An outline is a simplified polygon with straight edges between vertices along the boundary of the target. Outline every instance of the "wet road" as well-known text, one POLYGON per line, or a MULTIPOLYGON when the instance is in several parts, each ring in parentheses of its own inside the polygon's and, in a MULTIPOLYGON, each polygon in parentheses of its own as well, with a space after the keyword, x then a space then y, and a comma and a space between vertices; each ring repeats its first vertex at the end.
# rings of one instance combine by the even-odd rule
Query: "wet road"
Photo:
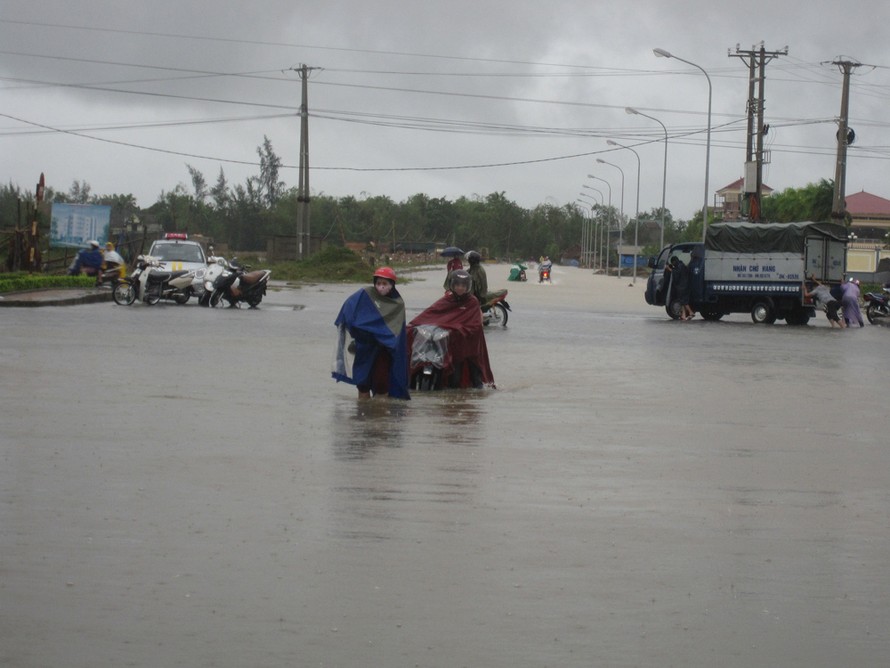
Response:
MULTIPOLYGON (((418 395, 410 402, 356 401, 354 388, 329 380, 336 311, 353 286, 323 286, 275 292, 258 311, 206 310, 196 306, 7 308, 0 315, 3 423, 0 442, 0 666, 71 666, 798 666, 883 665, 890 654, 890 465, 883 408, 890 384, 881 360, 890 332, 880 326, 838 333, 820 320, 807 327, 755 326, 744 316, 717 323, 678 323, 642 303, 641 290, 568 270, 555 273, 556 285, 511 284, 511 327, 487 335, 498 391, 418 395)), ((438 297, 439 274, 403 288, 410 316, 438 297)))

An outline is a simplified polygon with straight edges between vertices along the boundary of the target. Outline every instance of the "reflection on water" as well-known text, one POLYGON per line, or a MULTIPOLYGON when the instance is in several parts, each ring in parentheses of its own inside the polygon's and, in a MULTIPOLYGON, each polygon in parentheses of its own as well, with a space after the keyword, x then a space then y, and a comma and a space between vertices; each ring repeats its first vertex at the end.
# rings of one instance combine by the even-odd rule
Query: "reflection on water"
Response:
POLYGON ((429 393, 415 393, 411 402, 377 397, 369 400, 345 400, 336 402, 331 420, 332 445, 335 458, 344 460, 363 459, 382 448, 400 448, 409 443, 420 446, 453 444, 480 445, 484 439, 478 428, 485 414, 487 399, 492 390, 449 390, 429 393))
POLYGON ((374 449, 382 447, 402 447, 402 423, 408 411, 408 402, 383 398, 376 398, 369 400, 355 400, 351 402, 340 402, 336 404, 332 420, 332 430, 334 454, 337 459, 362 459, 368 456, 374 449))

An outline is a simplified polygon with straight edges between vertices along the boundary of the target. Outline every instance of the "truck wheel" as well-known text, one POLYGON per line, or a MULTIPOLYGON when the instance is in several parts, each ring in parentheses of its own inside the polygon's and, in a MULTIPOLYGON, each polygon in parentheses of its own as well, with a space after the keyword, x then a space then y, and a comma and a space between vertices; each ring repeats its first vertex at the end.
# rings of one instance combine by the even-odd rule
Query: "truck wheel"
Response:
POLYGON ((772 324, 777 320, 777 315, 774 306, 770 301, 764 300, 755 303, 752 308, 751 313, 752 321, 757 324, 772 324))
POLYGON ((682 311, 682 306, 678 300, 672 300, 666 304, 665 309, 669 317, 670 317, 674 320, 678 320, 682 311))
POLYGON ((810 317, 804 310, 800 309, 788 313, 785 318, 787 325, 794 326, 800 326, 805 325, 810 321, 810 317))

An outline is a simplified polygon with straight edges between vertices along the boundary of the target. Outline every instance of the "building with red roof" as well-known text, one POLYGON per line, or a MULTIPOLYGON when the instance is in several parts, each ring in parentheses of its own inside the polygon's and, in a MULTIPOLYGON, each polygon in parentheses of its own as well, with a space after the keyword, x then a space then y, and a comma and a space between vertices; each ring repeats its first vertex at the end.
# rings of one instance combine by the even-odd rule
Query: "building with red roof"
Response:
POLYGON ((845 207, 851 221, 851 232, 861 240, 870 239, 883 241, 890 230, 890 200, 863 191, 845 197, 845 207))
MULTIPOLYGON (((742 205, 744 201, 744 177, 739 179, 716 191, 717 199, 717 212, 722 212, 722 219, 727 222, 743 220, 743 213, 742 205)), ((761 197, 768 197, 774 190, 765 184, 761 185, 761 197)), ((747 218, 747 211, 744 214, 747 218)))

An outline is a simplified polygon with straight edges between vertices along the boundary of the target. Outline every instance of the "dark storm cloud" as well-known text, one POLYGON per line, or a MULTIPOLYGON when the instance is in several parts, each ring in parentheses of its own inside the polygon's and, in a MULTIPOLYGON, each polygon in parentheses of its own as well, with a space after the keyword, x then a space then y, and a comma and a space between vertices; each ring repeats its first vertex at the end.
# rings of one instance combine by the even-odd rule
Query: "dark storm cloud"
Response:
MULTIPOLYGON (((282 176, 291 187, 297 181, 299 78, 292 69, 303 63, 316 67, 310 80, 312 189, 332 195, 382 194, 400 200, 417 192, 452 198, 503 191, 524 206, 573 202, 609 138, 636 146, 641 158, 640 208, 647 211, 661 202, 662 129, 651 121, 623 113, 631 105, 663 121, 671 133, 667 205, 678 217, 690 217, 702 201, 707 82, 700 72, 676 60, 654 58, 652 49, 659 46, 706 68, 714 85, 711 192, 742 175, 747 71, 742 61, 727 54, 763 42, 769 50, 790 49, 767 65, 767 116, 771 160, 763 178, 774 188, 799 187, 834 175, 834 119, 840 107, 840 73, 829 62, 842 53, 879 68, 858 68, 851 96, 851 122, 860 138, 848 164, 848 191, 866 190, 887 197, 887 69, 890 58, 880 31, 889 15, 883 4, 858 5, 855 12, 828 2, 811 3, 805 12, 779 3, 679 2, 578 3, 574 2, 260 2, 256 3, 164 2, 29 2, 10 0, 0 21, 2 143, 6 180, 28 186, 42 170, 56 189, 66 191, 73 179, 89 181, 96 193, 131 192, 147 207, 161 193, 189 180, 186 163, 200 169, 211 182, 222 168, 232 184, 258 172, 256 149, 267 135, 287 166, 282 176)), ((636 186, 635 156, 624 150, 607 153, 626 173, 625 210, 631 214, 636 186)), ((617 194, 618 173, 602 170, 617 194)))

